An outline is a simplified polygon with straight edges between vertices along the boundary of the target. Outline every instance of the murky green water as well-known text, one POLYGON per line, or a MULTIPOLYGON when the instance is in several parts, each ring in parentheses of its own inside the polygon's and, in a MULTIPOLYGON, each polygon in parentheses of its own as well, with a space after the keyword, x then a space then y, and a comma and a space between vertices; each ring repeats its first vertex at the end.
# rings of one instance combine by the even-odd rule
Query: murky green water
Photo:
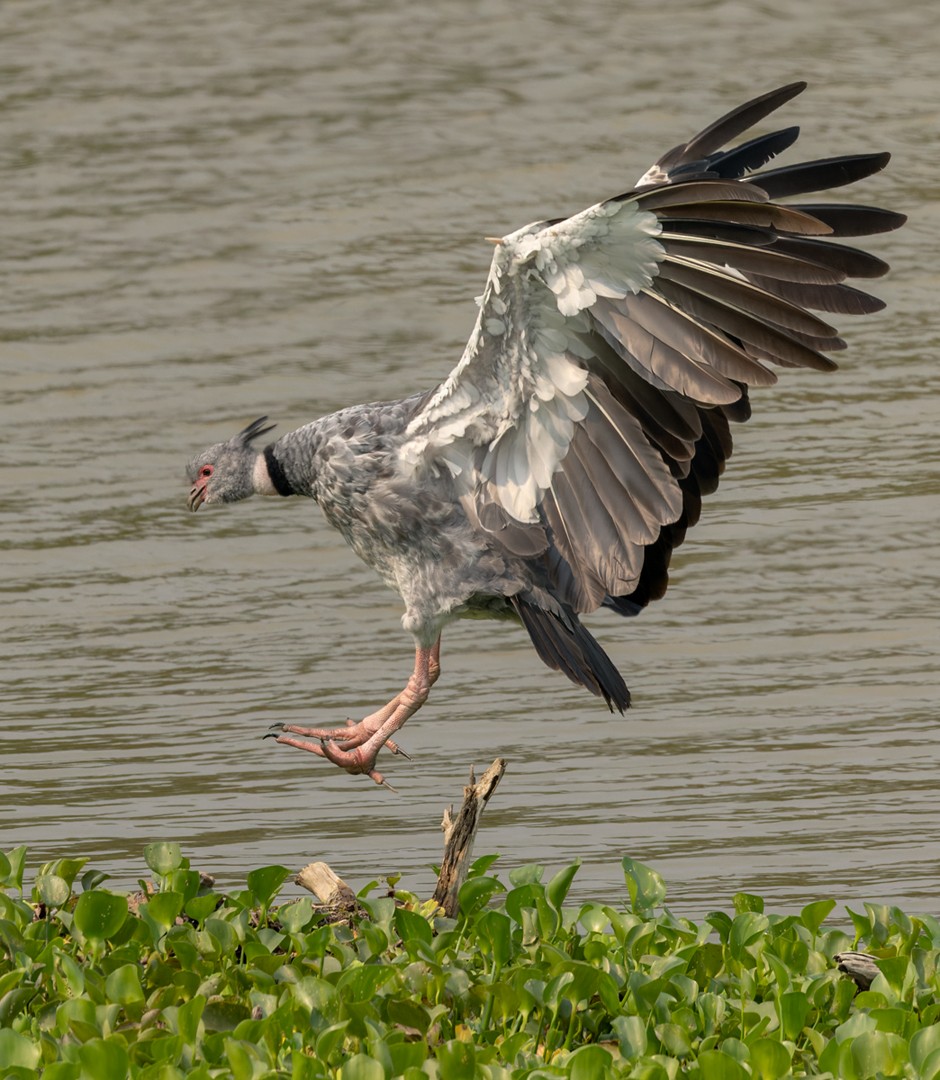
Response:
POLYGON ((154 838, 180 839, 196 864, 234 886, 253 865, 324 858, 354 885, 398 870, 419 891, 431 883, 442 807, 457 798, 470 766, 506 756, 510 768, 487 814, 477 849, 502 851, 506 863, 583 861, 580 894, 620 896, 623 853, 653 864, 668 877, 674 906, 701 913, 743 888, 791 905, 828 895, 932 907, 937 892, 940 749, 937 299, 940 30, 931 5, 795 0, 784 8, 724 3, 482 3, 123 2, 5 2, 0 85, 2 468, 2 737, 0 847, 29 843, 34 860, 83 853, 128 884, 143 871, 141 847, 154 838), (896 161, 854 197, 910 212, 913 225, 874 244, 897 268, 878 288, 890 310, 847 327, 851 346, 836 377, 787 372, 776 390, 760 394, 722 488, 678 557, 668 598, 632 623, 598 616, 590 624, 627 676, 636 706, 623 720, 542 667, 519 630, 476 623, 451 629, 445 640, 445 676, 402 740, 415 762, 387 761, 399 797, 259 738, 274 720, 330 724, 385 700, 411 668, 397 604, 327 529, 312 505, 264 502, 190 516, 182 467, 191 452, 268 412, 286 429, 350 402, 403 395, 438 381, 459 357, 490 256, 482 237, 576 209, 627 186, 664 150, 751 93, 800 77, 813 84, 783 120, 802 123, 806 156, 887 147, 896 161))

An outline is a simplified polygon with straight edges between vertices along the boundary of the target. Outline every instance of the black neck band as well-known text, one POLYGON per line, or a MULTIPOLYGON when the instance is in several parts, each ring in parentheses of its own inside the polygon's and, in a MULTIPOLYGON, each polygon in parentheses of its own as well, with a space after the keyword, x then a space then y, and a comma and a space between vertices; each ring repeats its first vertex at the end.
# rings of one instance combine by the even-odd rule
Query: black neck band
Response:
POLYGON ((277 458, 274 452, 272 443, 264 449, 264 457, 270 480, 277 493, 282 496, 292 496, 295 492, 277 458))

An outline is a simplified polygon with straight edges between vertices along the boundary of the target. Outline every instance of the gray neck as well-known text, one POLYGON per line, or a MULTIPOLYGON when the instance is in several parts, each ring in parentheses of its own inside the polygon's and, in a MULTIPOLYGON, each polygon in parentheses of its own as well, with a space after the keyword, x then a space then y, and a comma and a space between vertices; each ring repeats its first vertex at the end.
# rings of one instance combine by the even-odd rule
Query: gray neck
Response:
POLYGON ((316 498, 317 456, 323 441, 322 433, 318 429, 318 422, 315 421, 284 436, 264 449, 264 455, 269 477, 278 495, 303 495, 316 498))

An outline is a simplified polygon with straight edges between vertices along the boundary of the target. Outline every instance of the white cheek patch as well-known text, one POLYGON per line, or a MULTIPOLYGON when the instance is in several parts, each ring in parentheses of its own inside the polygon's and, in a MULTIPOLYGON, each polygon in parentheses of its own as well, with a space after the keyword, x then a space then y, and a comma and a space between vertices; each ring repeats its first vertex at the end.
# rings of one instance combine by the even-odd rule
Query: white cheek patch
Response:
POLYGON ((276 496, 278 493, 270 477, 269 471, 263 454, 259 454, 255 463, 252 474, 252 481, 253 489, 256 494, 268 496, 276 496))

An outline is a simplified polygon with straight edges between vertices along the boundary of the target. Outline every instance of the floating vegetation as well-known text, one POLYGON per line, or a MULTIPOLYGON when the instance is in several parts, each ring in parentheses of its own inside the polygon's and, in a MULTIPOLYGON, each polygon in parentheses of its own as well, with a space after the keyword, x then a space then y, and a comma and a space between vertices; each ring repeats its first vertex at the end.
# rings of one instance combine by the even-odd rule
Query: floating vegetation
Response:
POLYGON ((715 912, 699 924, 669 912, 664 883, 656 871, 625 858, 625 905, 566 904, 577 864, 547 877, 539 865, 513 870, 505 881, 492 873, 495 856, 477 859, 459 892, 459 915, 446 919, 436 904, 399 889, 394 879, 361 890, 356 909, 340 916, 305 897, 275 904, 290 871, 278 866, 253 870, 243 891, 224 896, 190 866, 176 844, 151 844, 144 853, 153 880, 131 897, 105 889, 106 876, 73 858, 43 865, 30 889, 23 890, 25 848, 0 855, 0 1068, 3 1076, 57 1080, 198 1077, 388 1080, 556 1077, 733 1080, 827 1074, 844 1078, 940 1077, 940 998, 937 969, 940 925, 934 917, 909 917, 895 907, 867 905, 850 915, 851 930, 827 927, 834 901, 811 902, 798 915, 767 914, 759 896, 738 894, 732 912, 715 912), (868 975, 855 982, 839 969, 838 957, 853 950, 868 952, 868 975))

